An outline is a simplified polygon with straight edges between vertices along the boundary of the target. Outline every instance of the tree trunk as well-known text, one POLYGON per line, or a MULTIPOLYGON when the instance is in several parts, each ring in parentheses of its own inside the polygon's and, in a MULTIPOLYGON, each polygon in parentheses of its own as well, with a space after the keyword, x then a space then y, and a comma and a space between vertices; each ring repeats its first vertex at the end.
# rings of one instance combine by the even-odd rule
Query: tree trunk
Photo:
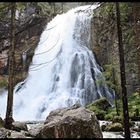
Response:
POLYGON ((10 129, 12 128, 13 117, 12 116, 13 112, 12 108, 13 110, 13 95, 14 79, 14 59, 15 43, 15 17, 16 7, 16 3, 12 2, 11 3, 10 7, 11 5, 11 46, 9 50, 9 60, 8 73, 9 75, 8 79, 9 77, 8 82, 9 80, 8 85, 8 91, 7 106, 6 114, 5 123, 5 128, 10 129))
POLYGON ((123 47, 122 36, 122 31, 120 21, 120 13, 119 4, 120 3, 116 2, 116 8, 117 24, 118 35, 119 51, 120 67, 121 84, 122 99, 123 107, 123 116, 124 124, 125 138, 130 138, 129 120, 128 104, 127 99, 127 93, 126 84, 125 69, 124 53, 123 47))

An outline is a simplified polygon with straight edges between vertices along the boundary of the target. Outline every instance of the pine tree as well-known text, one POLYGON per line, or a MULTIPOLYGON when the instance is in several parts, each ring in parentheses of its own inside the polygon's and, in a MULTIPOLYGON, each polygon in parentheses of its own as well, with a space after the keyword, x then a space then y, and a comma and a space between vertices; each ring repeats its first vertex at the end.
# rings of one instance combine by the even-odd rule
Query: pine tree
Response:
POLYGON ((9 49, 9 62, 8 71, 9 77, 8 82, 9 80, 8 87, 8 91, 7 106, 6 114, 5 123, 5 128, 10 129, 12 128, 13 117, 12 116, 13 112, 12 107, 13 109, 13 95, 14 79, 14 60, 15 44, 15 17, 16 7, 16 3, 12 2, 11 3, 10 7, 11 5, 11 45, 9 49))
POLYGON ((127 97, 126 81, 125 70, 124 52, 123 47, 122 36, 122 32, 120 20, 120 13, 119 4, 120 3, 116 2, 116 8, 117 24, 118 36, 119 50, 120 66, 121 86, 122 97, 123 107, 123 116, 124 124, 125 138, 130 138, 129 120, 128 104, 127 97))

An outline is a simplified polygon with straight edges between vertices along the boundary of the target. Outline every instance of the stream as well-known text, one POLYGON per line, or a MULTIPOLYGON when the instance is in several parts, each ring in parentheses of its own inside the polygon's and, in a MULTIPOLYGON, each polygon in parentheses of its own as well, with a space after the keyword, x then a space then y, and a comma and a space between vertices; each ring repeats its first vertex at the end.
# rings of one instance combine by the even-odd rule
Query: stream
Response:
MULTIPOLYGON (((102 131, 103 137, 104 138, 125 138, 123 130, 122 132, 112 132, 102 131)), ((130 127, 131 134, 131 138, 140 138, 140 132, 132 131, 130 127)), ((99 120, 100 128, 103 124, 108 123, 109 124, 113 122, 109 121, 103 121, 99 120)), ((135 121, 135 123, 134 128, 138 128, 140 125, 140 121, 135 121)))

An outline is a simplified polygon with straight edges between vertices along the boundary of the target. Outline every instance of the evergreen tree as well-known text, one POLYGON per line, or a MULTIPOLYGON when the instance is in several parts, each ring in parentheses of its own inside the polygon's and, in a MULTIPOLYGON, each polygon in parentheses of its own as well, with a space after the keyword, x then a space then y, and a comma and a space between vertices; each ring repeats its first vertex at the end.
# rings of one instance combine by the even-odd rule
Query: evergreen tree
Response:
POLYGON ((120 20, 120 13, 119 4, 120 3, 116 2, 116 8, 117 22, 118 36, 119 50, 120 66, 121 86, 122 97, 123 107, 123 116, 124 124, 125 138, 130 138, 129 122, 129 114, 128 109, 127 94, 126 84, 125 69, 124 54, 123 46, 122 37, 122 32, 120 20))
POLYGON ((11 45, 9 49, 9 71, 8 69, 9 73, 9 77, 8 82, 9 80, 8 87, 8 91, 7 106, 6 114, 5 123, 5 128, 10 129, 12 128, 13 116, 12 118, 13 110, 13 96, 14 80, 14 60, 15 44, 15 19, 16 7, 16 3, 13 3, 12 1, 11 5, 10 9, 11 7, 11 45))

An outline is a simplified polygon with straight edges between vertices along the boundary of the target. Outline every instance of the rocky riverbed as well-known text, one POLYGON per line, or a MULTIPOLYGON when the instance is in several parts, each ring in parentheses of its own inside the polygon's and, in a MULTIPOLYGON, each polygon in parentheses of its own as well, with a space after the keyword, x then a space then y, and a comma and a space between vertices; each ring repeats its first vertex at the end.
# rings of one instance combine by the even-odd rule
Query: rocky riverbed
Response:
MULTIPOLYGON (((110 121, 104 121, 98 120, 93 112, 83 107, 77 105, 73 105, 75 106, 59 109, 52 111, 46 119, 47 120, 39 121, 35 121, 17 122, 13 122, 13 129, 11 130, 6 129, 3 127, 0 128, 0 138, 124 138, 124 134, 122 126, 118 123, 114 123, 110 121)), ((140 122, 136 122, 136 120, 130 128, 131 132, 131 138, 140 138, 140 122)))
MULTIPOLYGON (((118 132, 114 131, 106 131, 102 130, 103 138, 124 138, 124 132, 122 131, 116 131, 118 132)), ((130 129, 131 133, 131 138, 140 138, 140 121, 135 121, 134 123, 133 121, 133 125, 130 129)), ((100 120, 99 123, 101 128, 104 128, 102 127, 106 125, 110 125, 113 123, 110 121, 100 120)))

